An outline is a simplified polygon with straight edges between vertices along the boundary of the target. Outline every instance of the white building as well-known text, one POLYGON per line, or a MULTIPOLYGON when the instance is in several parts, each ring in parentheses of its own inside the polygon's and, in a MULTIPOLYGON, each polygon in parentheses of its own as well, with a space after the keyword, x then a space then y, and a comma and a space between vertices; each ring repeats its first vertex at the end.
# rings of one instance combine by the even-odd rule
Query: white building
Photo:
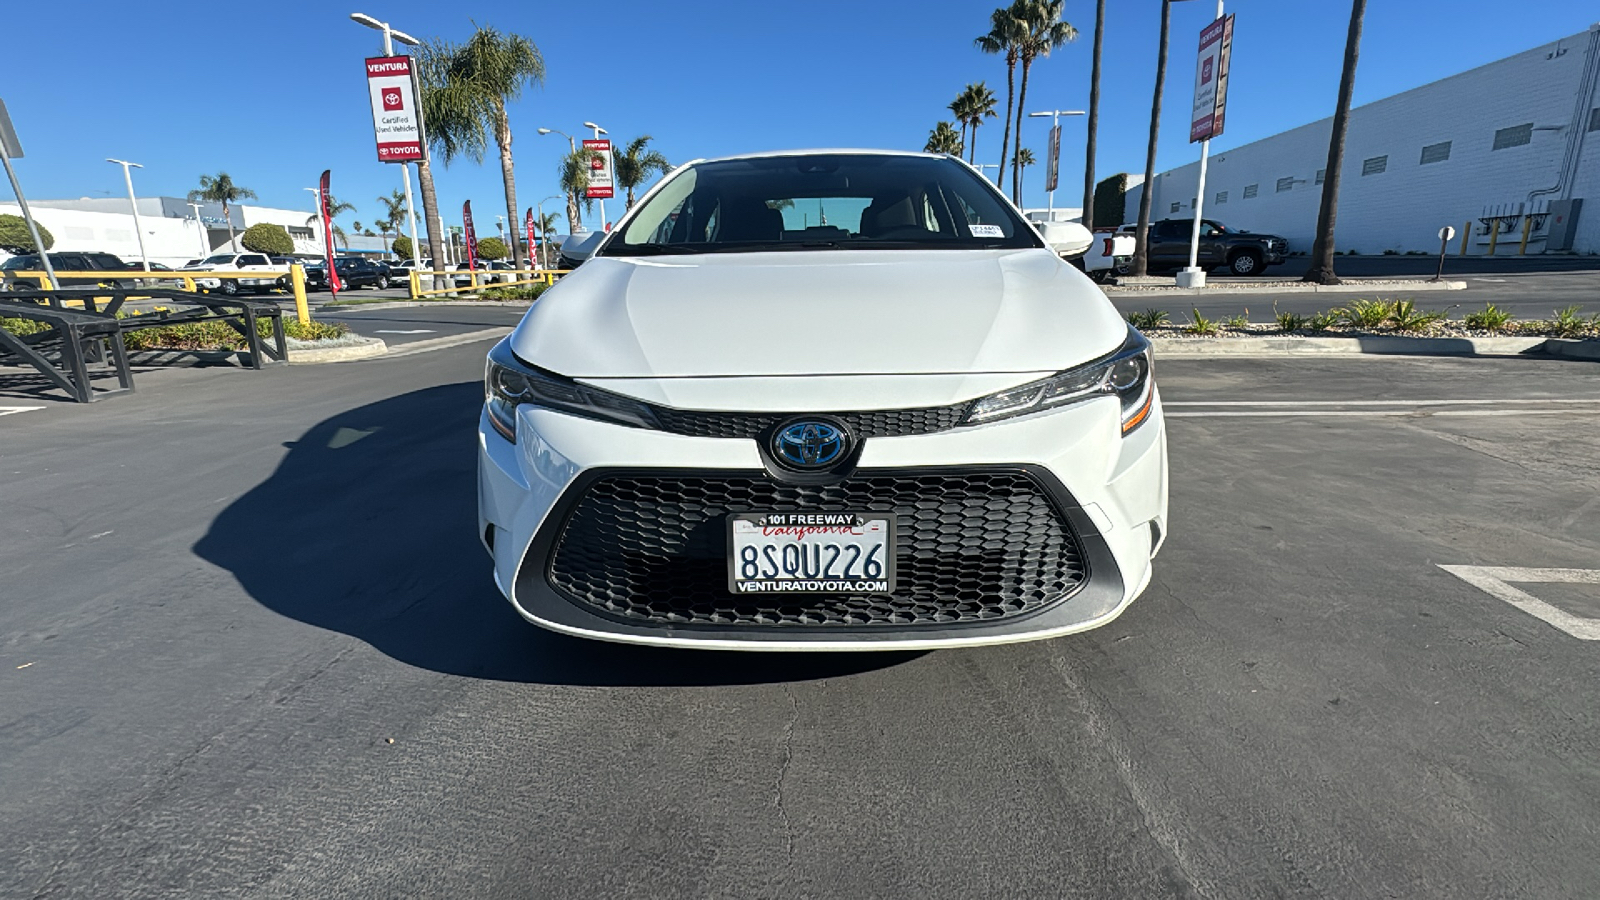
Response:
MULTIPOLYGON (((51 251, 95 251, 112 253, 133 264, 140 260, 140 247, 128 198, 83 198, 75 200, 29 200, 29 207, 37 222, 49 230, 55 241, 51 251)), ((145 249, 150 261, 176 268, 191 260, 228 249, 229 235, 221 204, 199 203, 197 209, 181 197, 150 197, 137 199, 145 249)), ((282 225, 295 243, 295 255, 320 259, 325 253, 323 235, 310 210, 294 210, 235 204, 229 208, 236 236, 241 236, 248 226, 264 222, 282 225)), ((381 253, 384 245, 380 238, 351 235, 346 242, 336 242, 336 252, 381 253)), ((13 202, 0 202, 0 214, 21 215, 20 207, 13 202)))
MULTIPOLYGON (((1439 252, 1439 228, 1452 224, 1459 232, 1449 251, 1459 252, 1463 226, 1470 222, 1469 254, 1487 254, 1494 229, 1497 255, 1517 254, 1526 216, 1532 219, 1527 252, 1600 253, 1600 26, 1584 32, 1351 110, 1347 134, 1336 219, 1336 248, 1367 254, 1414 251, 1439 252)), ((1285 236, 1293 251, 1309 251, 1313 242, 1331 131, 1331 117, 1229 150, 1212 149, 1202 214, 1233 227, 1285 236)), ((1199 161, 1155 176, 1152 192, 1152 220, 1193 217, 1199 161)), ((1125 219, 1136 221, 1140 189, 1127 194, 1125 219)))

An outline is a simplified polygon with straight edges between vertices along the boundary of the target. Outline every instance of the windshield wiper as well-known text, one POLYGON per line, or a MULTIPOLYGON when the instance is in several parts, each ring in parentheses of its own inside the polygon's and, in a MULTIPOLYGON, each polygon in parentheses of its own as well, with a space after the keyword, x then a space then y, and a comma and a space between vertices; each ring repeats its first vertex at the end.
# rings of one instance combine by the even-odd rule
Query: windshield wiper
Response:
POLYGON ((707 252, 703 247, 683 244, 670 244, 650 242, 635 244, 619 244, 614 248, 609 248, 601 255, 610 256, 635 256, 697 254, 707 252))

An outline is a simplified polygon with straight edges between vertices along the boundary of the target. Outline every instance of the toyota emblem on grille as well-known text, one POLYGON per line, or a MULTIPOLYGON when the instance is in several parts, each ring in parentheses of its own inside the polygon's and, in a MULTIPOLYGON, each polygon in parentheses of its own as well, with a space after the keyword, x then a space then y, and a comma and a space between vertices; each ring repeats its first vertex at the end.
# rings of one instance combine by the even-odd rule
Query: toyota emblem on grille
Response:
POLYGON ((786 465, 803 469, 818 469, 837 463, 846 454, 848 441, 845 432, 841 427, 827 422, 809 420, 795 422, 779 429, 770 441, 774 457, 786 465))

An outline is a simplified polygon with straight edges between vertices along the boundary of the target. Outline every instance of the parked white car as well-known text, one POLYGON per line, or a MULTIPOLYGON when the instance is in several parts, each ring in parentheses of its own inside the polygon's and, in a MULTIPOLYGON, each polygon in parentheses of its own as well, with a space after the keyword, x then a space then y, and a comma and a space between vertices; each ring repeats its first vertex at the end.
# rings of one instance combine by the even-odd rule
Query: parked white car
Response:
POLYGON ((526 620, 567 634, 641 644, 749 650, 925 649, 1049 638, 1105 625, 1145 590, 1167 529, 1168 449, 1148 343, 1086 277, 1056 254, 989 181, 959 159, 927 154, 816 150, 693 162, 674 171, 644 197, 580 268, 544 293, 513 333, 489 352, 479 432, 479 535, 493 557, 496 583, 526 620))
POLYGON ((289 271, 287 265, 275 265, 267 255, 254 253, 226 253, 209 256, 197 262, 186 265, 177 271, 218 271, 261 272, 267 275, 262 278, 196 278, 196 286, 211 290, 218 290, 227 295, 269 290, 278 284, 279 279, 289 271))

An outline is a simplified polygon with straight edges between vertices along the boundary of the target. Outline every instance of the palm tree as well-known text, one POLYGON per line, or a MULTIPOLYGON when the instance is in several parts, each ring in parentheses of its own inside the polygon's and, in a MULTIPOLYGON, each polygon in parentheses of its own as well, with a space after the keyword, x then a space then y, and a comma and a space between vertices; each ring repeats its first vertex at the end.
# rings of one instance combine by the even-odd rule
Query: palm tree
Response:
POLYGON ((960 93, 956 97, 948 106, 960 128, 960 139, 963 145, 967 145, 967 129, 972 116, 973 99, 970 85, 960 93))
POLYGON ((1364 16, 1365 0, 1353 0, 1336 110, 1333 118, 1326 172, 1310 266, 1302 280, 1323 284, 1336 284, 1340 281, 1333 269, 1334 239, 1339 183, 1350 107, 1364 16))
POLYGON ((617 184, 626 190, 626 209, 630 210, 635 203, 635 190, 647 180, 652 173, 663 175, 670 171, 672 166, 664 155, 657 151, 649 149, 647 145, 653 138, 648 135, 643 135, 631 141, 621 150, 613 154, 614 177, 617 184))
POLYGON ((376 199, 384 208, 384 218, 377 223, 384 236, 386 253, 388 248, 388 231, 392 229, 399 232, 406 217, 406 203, 404 193, 399 189, 393 189, 389 195, 380 195, 376 199))
MULTIPOLYGON (((506 104, 519 98, 525 86, 542 84, 546 70, 538 47, 525 36, 501 33, 491 26, 479 26, 465 44, 457 45, 435 40, 424 45, 420 54, 434 57, 429 67, 436 90, 424 92, 423 112, 431 137, 444 153, 447 164, 454 156, 464 154, 480 162, 487 142, 486 134, 491 133, 499 150, 507 214, 514 222, 517 212, 511 132, 506 104)), ((520 269, 527 267, 523 248, 513 241, 514 263, 520 269)))
POLYGON ((924 152, 935 153, 943 153, 960 157, 963 152, 962 139, 950 122, 940 121, 931 132, 928 140, 924 148, 924 152))
MULTIPOLYGON (((356 210, 355 205, 340 201, 330 192, 327 198, 327 209, 332 233, 335 238, 348 244, 348 236, 344 231, 334 220, 338 215, 356 210)), ((315 213, 307 218, 305 225, 320 225, 320 216, 315 213)), ((354 223, 355 229, 360 232, 361 228, 360 223, 354 223)))
POLYGON ((377 221, 373 223, 379 230, 379 236, 381 237, 385 254, 390 252, 389 238, 390 229, 395 228, 395 222, 386 218, 377 221))
POLYGON ((548 214, 536 215, 535 220, 535 227, 541 238, 540 246, 543 259, 543 267, 548 268, 550 261, 549 250, 550 242, 549 237, 559 226, 559 213, 553 212, 548 214))
POLYGON ((1008 156, 1014 97, 1014 75, 1019 56, 1019 42, 1024 33, 1021 25, 1011 13, 1022 0, 1018 0, 1009 8, 997 8, 991 12, 991 31, 974 39, 974 43, 981 51, 992 54, 1004 55, 1007 66, 1007 104, 1000 165, 996 178, 997 185, 1003 183, 1003 174, 1008 156))
MULTIPOLYGON (((1031 66, 1037 58, 1048 57, 1052 51, 1075 39, 1078 31, 1071 25, 1061 20, 1065 0, 1018 0, 1013 5, 1012 15, 1021 24, 1023 31, 1017 42, 1022 74, 1017 103, 1017 133, 1019 147, 1021 142, 1021 127, 1031 66)), ((1020 166, 1013 161, 1013 201, 1021 205, 1020 166)))
POLYGON ((187 200, 195 202, 206 202, 221 203, 230 237, 230 248, 237 253, 239 248, 231 218, 231 205, 243 199, 257 199, 257 194, 252 190, 236 184, 226 172, 220 172, 215 176, 201 175, 199 181, 200 187, 188 193, 187 200))
MULTIPOLYGON (((1106 0, 1097 0, 1096 17, 1093 42, 1090 98, 1087 120, 1085 190, 1080 221, 1083 226, 1092 231, 1094 227, 1093 204, 1095 181, 1095 159, 1097 151, 1097 135, 1105 9, 1106 0)), ((1107 224, 1120 225, 1120 222, 1107 224)))
POLYGON ((579 205, 581 200, 584 212, 592 209, 593 201, 586 196, 592 159, 599 153, 579 147, 564 155, 560 163, 559 176, 560 188, 566 196, 566 209, 569 225, 569 234, 579 232, 581 224, 579 205))
POLYGON ((971 116, 967 124, 970 126, 970 142, 968 148, 968 162, 973 162, 975 158, 975 143, 976 133, 985 118, 997 118, 995 94, 982 82, 968 86, 967 91, 971 96, 971 116))
POLYGON ((1154 172, 1158 140, 1162 99, 1169 42, 1171 0, 1162 0, 1158 61, 1152 107, 1146 164, 1137 220, 1135 253, 1130 263, 1130 275, 1143 276, 1148 273, 1148 232, 1150 223, 1154 172))
MULTIPOLYGON (((1030 148, 1020 148, 1017 152, 1014 161, 1015 169, 1019 173, 1018 188, 1018 197, 1020 197, 1021 181, 1020 174, 1027 167, 1034 165, 1037 162, 1030 148)), ((1019 199, 1018 204, 1020 208, 1021 203, 1019 199)))

